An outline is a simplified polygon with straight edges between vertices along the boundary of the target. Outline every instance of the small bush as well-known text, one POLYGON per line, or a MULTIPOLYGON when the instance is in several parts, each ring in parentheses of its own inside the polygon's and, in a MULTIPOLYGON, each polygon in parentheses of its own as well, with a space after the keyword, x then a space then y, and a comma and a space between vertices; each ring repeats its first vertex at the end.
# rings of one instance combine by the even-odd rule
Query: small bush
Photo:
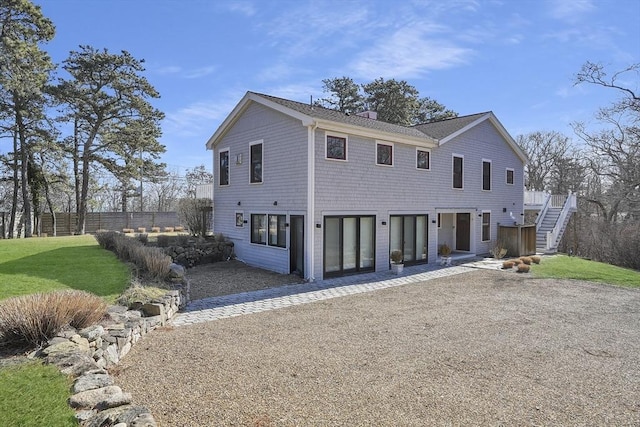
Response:
POLYGON ((141 263, 150 276, 155 279, 162 280, 168 276, 172 260, 170 256, 166 255, 162 249, 158 248, 145 248, 141 256, 141 263))
POLYGON ((174 227, 164 227, 164 232, 174 232, 174 227))
POLYGON ((115 240, 118 233, 111 231, 103 231, 105 232, 98 231, 94 236, 99 245, 103 248, 107 250, 113 251, 115 247, 115 240))
POLYGON ((157 238, 157 246, 160 247, 166 247, 170 245, 170 240, 171 242, 170 236, 164 235, 158 235, 157 238))
POLYGON ((107 305, 104 300, 92 294, 82 291, 61 291, 45 294, 34 294, 6 299, 0 305, 0 345, 22 345, 27 344, 37 346, 47 341, 56 335, 63 327, 70 325, 76 328, 83 328, 96 323, 105 315, 107 305))
POLYGON ((538 264, 540 264, 541 260, 541 257, 536 255, 530 257, 533 263, 538 264))
POLYGON ((499 241, 495 243, 495 244, 490 250, 491 255, 495 258, 500 259, 504 258, 507 254, 508 250, 504 247, 504 243, 501 241, 499 241))
POLYGON ((120 295, 116 301, 117 304, 125 306, 129 308, 133 307, 137 303, 146 304, 154 301, 164 296, 167 291, 160 288, 147 286, 143 286, 136 282, 135 282, 126 290, 120 295))
POLYGON ((137 229, 139 233, 146 233, 146 228, 144 227, 138 227, 138 229, 137 229))
POLYGON ((519 264, 517 268, 517 272, 522 273, 528 273, 530 270, 530 265, 522 263, 520 264, 519 264))
POLYGON ((134 233, 134 229, 128 228, 123 228, 123 233, 130 234, 130 233, 134 233))
POLYGON ((505 269, 510 269, 514 267, 515 263, 514 261, 504 261, 502 265, 502 268, 505 269))
POLYGON ((530 257, 521 257, 520 259, 521 263, 523 263, 527 265, 531 265, 533 261, 532 260, 530 257))
POLYGON ((175 232, 180 232, 184 231, 184 227, 182 226, 175 226, 174 228, 175 232))
POLYGON ((138 240, 145 245, 148 244, 148 234, 142 233, 143 234, 139 234, 137 237, 138 240))
POLYGON ((161 229, 159 228, 161 227, 157 227, 153 226, 155 227, 151 227, 151 232, 154 233, 159 233, 161 229))

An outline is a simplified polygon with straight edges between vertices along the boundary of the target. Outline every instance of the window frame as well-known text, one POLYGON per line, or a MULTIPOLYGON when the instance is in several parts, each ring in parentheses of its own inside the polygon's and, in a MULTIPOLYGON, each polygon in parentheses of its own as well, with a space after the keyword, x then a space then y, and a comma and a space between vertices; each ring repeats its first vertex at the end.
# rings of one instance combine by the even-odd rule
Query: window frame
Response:
POLYGON ((218 151, 218 160, 217 164, 218 166, 218 186, 230 186, 230 148, 225 148, 218 151), (221 167, 222 155, 224 153, 226 153, 227 163, 225 168, 221 167), (222 183, 222 171, 226 168, 226 183, 222 183))
POLYGON ((491 211, 489 210, 483 210, 481 216, 482 214, 481 227, 481 241, 483 242, 487 242, 491 241, 491 211), (485 236, 485 226, 487 232, 487 236, 485 236), (488 216, 485 222, 485 215, 489 215, 488 216))
POLYGON ((262 184, 264 181, 264 145, 263 140, 258 140, 249 143, 249 172, 250 178, 249 180, 250 184, 262 184), (253 147, 259 145, 261 146, 260 153, 260 181, 254 180, 254 175, 253 171, 254 165, 253 151, 253 147))
POLYGON ((492 191, 492 160, 488 159, 482 159, 481 176, 481 190, 489 192, 492 191), (488 183, 488 188, 485 188, 485 164, 489 164, 488 183))
POLYGON ((325 159, 328 160, 342 162, 348 162, 348 136, 343 134, 330 133, 325 133, 325 159), (329 152, 328 147, 329 143, 329 138, 332 138, 344 140, 344 158, 328 157, 329 152))
POLYGON ((250 242, 253 244, 263 245, 266 246, 268 238, 268 231, 267 214, 257 213, 251 213, 250 216, 251 227, 250 228, 250 242), (255 227, 256 223, 256 219, 259 217, 263 217, 264 221, 262 235, 260 235, 260 228, 257 229, 257 235, 255 227), (259 237, 256 239, 256 235, 259 237), (263 236, 264 240, 261 240, 263 236))
POLYGON ((322 265, 324 278, 337 277, 376 271, 376 244, 377 240, 376 215, 328 215, 323 217, 323 256, 322 265), (333 271, 327 271, 327 219, 336 219, 339 221, 338 228, 339 235, 338 240, 340 264, 340 269, 333 271), (357 245, 355 267, 356 268, 344 269, 344 219, 356 219, 356 225, 355 233, 357 245), (361 244, 362 218, 372 219, 372 229, 371 252, 373 265, 369 267, 360 267, 362 249, 361 244))
POLYGON ((506 168, 506 172, 505 181, 506 185, 514 185, 515 181, 515 169, 513 168, 506 168), (511 172, 511 182, 509 182, 509 172, 511 172))
POLYGON ((395 151, 394 147, 394 143, 390 142, 382 141, 376 141, 375 161, 377 166, 393 167, 394 165, 394 156, 395 158, 394 151, 395 151), (391 152, 390 155, 390 164, 383 163, 379 163, 379 157, 378 150, 380 146, 385 146, 390 147, 391 152))
POLYGON ((417 170, 430 171, 431 169, 431 150, 418 147, 416 147, 416 168, 417 170), (424 168, 419 167, 418 159, 419 157, 419 152, 423 152, 427 154, 427 166, 428 167, 424 168))
POLYGON ((464 155, 453 153, 452 156, 452 189, 457 190, 464 190, 464 155), (458 158, 461 159, 460 183, 460 187, 455 187, 456 181, 455 164, 455 160, 458 158))

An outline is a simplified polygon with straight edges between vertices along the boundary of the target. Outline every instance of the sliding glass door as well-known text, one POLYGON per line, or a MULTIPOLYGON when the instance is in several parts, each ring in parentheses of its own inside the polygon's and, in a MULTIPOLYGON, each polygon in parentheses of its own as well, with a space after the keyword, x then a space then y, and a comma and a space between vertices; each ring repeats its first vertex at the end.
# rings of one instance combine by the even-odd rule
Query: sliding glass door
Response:
POLYGON ((404 263, 408 264, 427 263, 428 231, 428 215, 392 215, 390 218, 390 255, 394 250, 399 250, 403 253, 404 263))
POLYGON ((327 216, 324 220, 324 276, 329 277, 375 270, 375 216, 327 216))

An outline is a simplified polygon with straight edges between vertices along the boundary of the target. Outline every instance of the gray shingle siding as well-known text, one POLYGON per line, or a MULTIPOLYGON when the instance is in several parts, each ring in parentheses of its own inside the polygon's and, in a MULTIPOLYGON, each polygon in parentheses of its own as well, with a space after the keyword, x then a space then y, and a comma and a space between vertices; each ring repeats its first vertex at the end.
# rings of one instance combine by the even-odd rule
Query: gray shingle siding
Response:
MULTIPOLYGON (((291 215, 304 215, 306 224, 314 231, 314 272, 305 272, 318 280, 323 277, 323 245, 324 217, 330 215, 374 215, 376 219, 376 271, 389 269, 389 241, 390 215, 428 215, 428 262, 436 261, 438 244, 445 241, 455 248, 455 222, 452 214, 458 212, 471 213, 470 251, 480 254, 488 252, 497 235, 497 223, 513 224, 512 216, 521 223, 523 210, 523 159, 504 138, 503 129, 496 129, 490 119, 482 121, 469 130, 450 140, 451 135, 489 115, 484 113, 412 128, 406 128, 351 116, 265 95, 259 96, 288 109, 280 112, 252 100, 210 141, 214 142, 214 201, 215 207, 214 230, 224 234, 234 241, 237 256, 248 263, 282 273, 289 273, 289 228, 287 228, 287 249, 251 244, 251 214, 285 214, 289 223, 291 215), (325 135, 345 136, 344 132, 358 131, 340 124, 384 129, 380 142, 393 144, 393 167, 376 165, 376 139, 362 136, 371 133, 347 134, 347 161, 326 160, 325 155, 325 135), (298 113, 306 114, 325 121, 315 131, 315 146, 314 219, 307 218, 307 159, 308 131, 298 113), (430 150, 430 170, 416 169, 416 145, 411 145, 422 132, 432 137, 445 138, 447 142, 430 150), (263 140, 263 184, 249 183, 250 142, 263 140), (220 150, 230 148, 230 185, 221 187, 218 181, 218 157, 220 150), (464 156, 463 190, 452 189, 452 153, 464 156), (482 191, 482 159, 491 160, 491 191, 482 191), (482 211, 491 211, 491 242, 482 242, 482 211), (245 227, 235 227, 235 215, 237 211, 244 212, 245 227), (506 168, 514 169, 514 185, 506 185, 506 168), (444 213, 442 229, 436 228, 437 213, 444 213), (323 129, 326 125, 344 129, 340 133, 323 129), (402 128, 397 133, 397 142, 393 139, 394 128, 402 128), (242 164, 236 164, 237 154, 242 154, 242 164), (296 118, 284 113, 296 110, 296 118)), ((434 141, 424 136, 426 146, 434 141)), ((306 228, 305 239, 310 237, 306 228)))
POLYGON ((214 232, 221 232, 234 242, 237 257, 245 262, 282 273, 288 273, 289 259, 288 249, 251 244, 250 214, 278 214, 303 213, 306 209, 307 185, 307 130, 301 126, 299 121, 255 103, 251 103, 235 124, 216 146, 214 152, 214 203, 215 207, 214 232), (258 140, 263 140, 263 184, 250 184, 250 159, 249 144, 258 140), (220 149, 230 148, 230 186, 220 186, 218 172, 218 156, 220 149), (243 212, 246 223, 242 228, 236 227, 234 214, 238 211, 243 212), (242 154, 242 164, 236 164, 237 154, 242 154), (277 200, 277 206, 272 205, 277 200))

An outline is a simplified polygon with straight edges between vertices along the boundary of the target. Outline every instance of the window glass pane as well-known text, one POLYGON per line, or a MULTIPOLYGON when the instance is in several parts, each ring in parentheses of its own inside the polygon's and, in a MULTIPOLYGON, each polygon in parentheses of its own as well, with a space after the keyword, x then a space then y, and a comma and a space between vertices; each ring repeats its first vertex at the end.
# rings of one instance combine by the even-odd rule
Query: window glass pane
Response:
POLYGON ((252 183, 262 183, 262 144, 255 144, 251 146, 251 176, 250 178, 252 183))
POLYGON ((453 188, 463 188, 463 158, 459 157, 453 157, 453 188))
POLYGON ((430 153, 427 151, 417 150, 417 168, 422 169, 428 169, 430 168, 429 161, 429 157, 430 153))
POLYGON ((415 217, 413 216, 404 216, 404 250, 403 252, 405 261, 415 261, 415 255, 415 217))
POLYGON ((340 248, 340 218, 325 218, 325 233, 324 237, 325 253, 325 272, 333 272, 340 271, 341 267, 340 259, 341 255, 340 248))
POLYGON ((334 159, 346 160, 346 138, 330 136, 327 136, 327 158, 334 159))
POLYGON ((356 264, 357 244, 356 235, 357 231, 356 226, 357 222, 357 218, 343 218, 343 269, 345 270, 356 269, 356 264))
POLYGON ((403 251, 402 242, 402 217, 398 216, 391 216, 390 219, 390 253, 397 250, 403 251))
POLYGON ((416 216, 416 245, 417 255, 416 259, 421 260, 427 259, 427 240, 426 236, 427 232, 427 215, 416 216))
POLYGON ((485 241, 489 241, 490 239, 490 213, 483 213, 482 216, 482 240, 485 241))
POLYGON ((377 163, 383 165, 392 165, 392 151, 393 147, 389 145, 381 144, 377 144, 377 163))
POLYGON ((491 188, 491 163, 489 162, 483 161, 483 179, 482 186, 483 190, 490 190, 491 188))
POLYGON ((284 215, 278 215, 278 246, 281 247, 286 247, 286 216, 284 215))
POLYGON ((219 179, 220 185, 228 185, 229 181, 229 151, 225 151, 220 153, 219 170, 219 179))
POLYGON ((266 225, 267 216, 264 214, 251 214, 251 229, 252 227, 251 242, 253 243, 266 244, 267 240, 267 223, 266 225))
POLYGON ((375 253, 374 244, 375 222, 373 217, 362 217, 360 220, 360 268, 373 268, 375 264, 374 261, 375 253))
POLYGON ((512 170, 507 170, 507 184, 513 184, 514 182, 514 171, 512 170))
POLYGON ((278 242, 278 216, 276 215, 269 215, 269 245, 276 246, 277 246, 278 242))

